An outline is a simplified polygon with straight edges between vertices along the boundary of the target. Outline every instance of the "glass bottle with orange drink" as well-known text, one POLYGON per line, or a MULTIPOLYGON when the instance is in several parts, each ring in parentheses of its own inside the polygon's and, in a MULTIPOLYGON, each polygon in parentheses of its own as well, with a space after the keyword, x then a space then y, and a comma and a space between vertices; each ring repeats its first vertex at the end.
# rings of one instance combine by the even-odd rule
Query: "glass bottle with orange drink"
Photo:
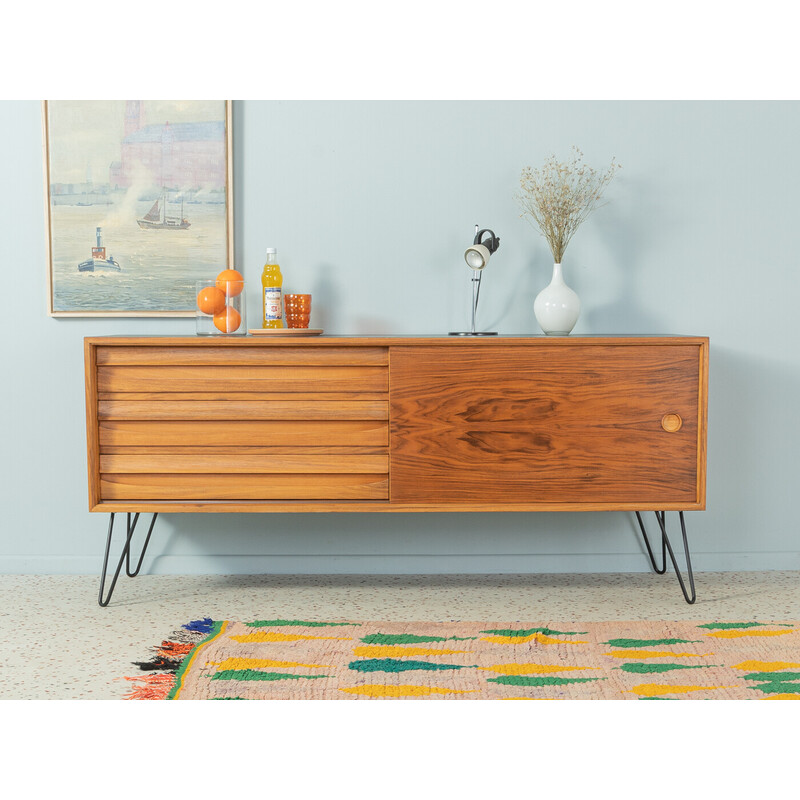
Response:
POLYGON ((277 260, 277 250, 273 248, 266 248, 266 262, 264 266, 261 279, 263 291, 263 317, 262 328, 283 328, 282 295, 282 285, 283 279, 277 260))

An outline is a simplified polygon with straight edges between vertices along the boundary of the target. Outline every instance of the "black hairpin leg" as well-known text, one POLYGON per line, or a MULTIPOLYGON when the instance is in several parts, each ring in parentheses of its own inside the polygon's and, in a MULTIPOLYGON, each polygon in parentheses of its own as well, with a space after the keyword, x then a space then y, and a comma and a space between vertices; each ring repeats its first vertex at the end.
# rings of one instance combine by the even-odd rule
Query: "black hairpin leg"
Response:
POLYGON ((657 574, 664 574, 667 567, 667 551, 676 573, 679 583, 685 599, 688 604, 693 604, 696 599, 695 587, 683 511, 679 512, 685 556, 686 560, 688 580, 691 591, 691 598, 687 590, 682 576, 676 561, 675 555, 666 532, 666 511, 654 511, 658 521, 662 536, 662 565, 660 569, 656 564, 651 547, 640 512, 635 512, 642 532, 652 566, 657 574))
POLYGON ((105 598, 103 597, 107 572, 110 547, 113 533, 115 514, 111 512, 109 523, 107 540, 101 576, 101 580, 98 600, 100 607, 106 607, 109 603, 124 562, 127 576, 132 577, 137 576, 141 568, 157 516, 157 512, 153 516, 141 554, 135 570, 131 571, 131 542, 139 517, 139 512, 132 517, 131 513, 127 513, 126 540, 108 592, 105 598))
MULTIPOLYGON (((654 570, 658 574, 664 574, 666 570, 666 538, 662 535, 662 564, 661 569, 656 565, 652 549, 646 531, 643 521, 639 512, 637 510, 636 514, 649 557, 654 570)), ((664 528, 664 512, 660 512, 656 511, 655 513, 661 527, 664 528)))

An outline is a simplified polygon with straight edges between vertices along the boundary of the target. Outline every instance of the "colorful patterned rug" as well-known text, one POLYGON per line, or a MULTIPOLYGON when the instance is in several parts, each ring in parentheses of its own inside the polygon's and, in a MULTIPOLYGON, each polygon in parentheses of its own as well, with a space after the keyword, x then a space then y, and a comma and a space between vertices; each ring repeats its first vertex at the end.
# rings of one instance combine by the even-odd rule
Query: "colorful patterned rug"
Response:
POLYGON ((680 699, 800 699, 800 622, 600 622, 571 624, 436 622, 404 623, 268 619, 249 622, 204 620, 191 621, 158 647, 152 660, 136 664, 146 674, 125 678, 135 684, 125 699, 205 700, 254 699, 446 699, 450 700, 501 699, 649 700, 680 699))

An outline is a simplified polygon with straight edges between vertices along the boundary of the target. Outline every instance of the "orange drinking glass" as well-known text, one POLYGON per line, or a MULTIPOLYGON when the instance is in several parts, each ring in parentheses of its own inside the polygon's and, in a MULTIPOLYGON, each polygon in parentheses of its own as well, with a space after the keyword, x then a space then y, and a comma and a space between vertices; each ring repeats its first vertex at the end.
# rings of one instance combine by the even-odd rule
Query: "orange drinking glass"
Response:
POLYGON ((286 323, 288 328, 308 328, 309 326, 311 303, 311 294, 284 294, 285 317, 286 323))

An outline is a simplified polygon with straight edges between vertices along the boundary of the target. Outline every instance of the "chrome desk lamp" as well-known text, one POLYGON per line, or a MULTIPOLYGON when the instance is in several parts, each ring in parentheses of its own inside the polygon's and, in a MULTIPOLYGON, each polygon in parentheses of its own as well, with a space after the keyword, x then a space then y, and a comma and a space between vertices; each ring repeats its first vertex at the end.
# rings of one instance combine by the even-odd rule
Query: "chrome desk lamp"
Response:
POLYGON ((479 230, 477 223, 475 227, 476 232, 473 243, 465 252, 465 260, 468 266, 473 270, 471 280, 473 289, 472 310, 471 314, 472 320, 471 331, 457 332, 450 332, 449 335, 460 336, 478 336, 497 335, 497 332, 486 332, 476 331, 476 316, 482 272, 488 263, 491 255, 496 252, 499 247, 499 238, 489 229, 479 230), (483 234, 489 234, 488 238, 482 240, 483 234))

